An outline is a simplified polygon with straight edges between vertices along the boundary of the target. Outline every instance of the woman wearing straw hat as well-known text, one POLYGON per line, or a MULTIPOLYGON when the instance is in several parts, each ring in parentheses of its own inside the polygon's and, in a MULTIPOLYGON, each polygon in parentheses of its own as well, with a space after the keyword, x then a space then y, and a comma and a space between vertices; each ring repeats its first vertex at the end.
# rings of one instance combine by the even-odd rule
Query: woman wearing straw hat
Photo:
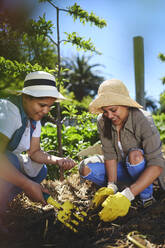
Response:
POLYGON ((144 207, 150 204, 153 200, 153 181, 159 177, 160 181, 165 190, 164 182, 161 179, 165 170, 164 161, 161 151, 161 146, 160 137, 157 129, 150 114, 143 110, 141 106, 129 96, 129 93, 125 85, 120 80, 114 79, 103 81, 98 90, 98 96, 93 100, 89 106, 89 112, 96 114, 100 114, 98 117, 98 132, 99 132, 102 145, 103 156, 99 156, 99 155, 87 158, 80 163, 80 174, 82 178, 92 181, 101 187, 96 193, 92 202, 97 206, 102 203, 103 210, 98 214, 103 221, 111 221, 116 219, 117 217, 126 215, 133 200, 138 194, 144 207), (118 183, 123 183, 128 186, 121 192, 118 192, 118 183))
MULTIPOLYGON (((0 99, 0 179, 0 213, 3 214, 7 208, 8 204, 16 195, 22 191, 31 199, 45 204, 42 192, 46 191, 40 184, 47 174, 47 168, 45 164, 53 164, 58 165, 64 169, 70 169, 74 167, 76 163, 72 160, 67 158, 62 158, 50 155, 40 149, 40 141, 41 125, 40 121, 49 111, 54 102, 65 99, 58 91, 55 84, 55 79, 53 75, 43 71, 35 71, 27 75, 24 82, 24 87, 19 96, 14 96, 7 99, 0 99), (21 153, 26 151, 26 155, 21 153)), ((1 231, 7 231, 1 224, 0 226, 1 231)))

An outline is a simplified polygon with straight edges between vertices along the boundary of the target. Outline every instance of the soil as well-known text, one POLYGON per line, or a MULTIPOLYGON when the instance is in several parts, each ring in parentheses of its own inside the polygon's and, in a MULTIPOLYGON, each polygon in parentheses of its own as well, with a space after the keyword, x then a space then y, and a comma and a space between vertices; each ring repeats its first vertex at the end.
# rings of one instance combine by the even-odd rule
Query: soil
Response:
POLYGON ((0 236, 0 248, 34 248, 47 247, 70 248, 103 248, 118 247, 122 248, 127 247, 150 247, 165 247, 165 192, 161 190, 157 183, 154 186, 154 196, 156 200, 154 204, 144 209, 138 203, 138 198, 133 201, 128 214, 124 217, 120 217, 116 220, 112 222, 104 222, 99 219, 98 215, 99 209, 91 210, 91 201, 93 196, 97 189, 91 182, 81 182, 77 174, 75 174, 62 182, 45 181, 44 184, 49 190, 53 198, 61 204, 68 200, 78 207, 80 211, 83 211, 87 213, 87 217, 84 217, 84 221, 79 221, 79 225, 75 226, 78 232, 75 232, 66 226, 58 220, 58 211, 50 205, 43 207, 39 204, 31 202, 26 196, 20 195, 12 202, 8 212, 4 217, 4 220, 10 231, 10 236, 0 236))

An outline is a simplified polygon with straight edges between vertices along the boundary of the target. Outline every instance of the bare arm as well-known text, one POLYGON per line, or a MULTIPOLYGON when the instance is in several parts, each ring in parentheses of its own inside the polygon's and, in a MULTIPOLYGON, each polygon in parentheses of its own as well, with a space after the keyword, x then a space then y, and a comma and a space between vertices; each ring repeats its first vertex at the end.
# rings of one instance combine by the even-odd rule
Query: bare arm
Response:
POLYGON ((117 161, 115 160, 105 160, 105 165, 106 173, 108 180, 108 182, 113 182, 114 184, 117 180, 117 161))
POLYGON ((54 164, 58 165, 63 168, 63 169, 68 170, 72 168, 76 165, 74 161, 71 159, 66 158, 62 158, 52 155, 51 155, 44 151, 40 149, 40 138, 34 137, 31 139, 31 143, 30 150, 29 149, 28 154, 31 158, 34 161, 40 163, 50 164, 54 164))
POLYGON ((152 184, 154 180, 156 180, 157 177, 159 177, 163 169, 161 167, 157 166, 153 166, 155 165, 147 167, 141 175, 137 180, 137 181, 130 186, 130 189, 134 196, 138 195, 140 193, 151 184, 152 184))

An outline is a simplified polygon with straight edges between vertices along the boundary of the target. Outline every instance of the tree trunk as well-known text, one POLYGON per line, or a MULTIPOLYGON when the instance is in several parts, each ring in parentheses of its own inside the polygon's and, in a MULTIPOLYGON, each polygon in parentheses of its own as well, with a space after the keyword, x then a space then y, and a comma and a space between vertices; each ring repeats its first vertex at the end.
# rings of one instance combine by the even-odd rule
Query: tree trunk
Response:
MULTIPOLYGON (((62 138, 61 134, 62 130, 61 117, 60 107, 60 103, 57 103, 57 134, 58 144, 58 148, 59 156, 61 157, 63 156, 62 145, 62 138)), ((57 44, 58 60, 58 86, 57 88, 59 92, 60 90, 60 84, 59 86, 60 80, 61 67, 60 50, 60 41, 59 24, 59 8, 56 8, 57 12, 57 44)), ((64 173, 62 168, 60 168, 60 180, 63 181, 64 179, 64 173)))

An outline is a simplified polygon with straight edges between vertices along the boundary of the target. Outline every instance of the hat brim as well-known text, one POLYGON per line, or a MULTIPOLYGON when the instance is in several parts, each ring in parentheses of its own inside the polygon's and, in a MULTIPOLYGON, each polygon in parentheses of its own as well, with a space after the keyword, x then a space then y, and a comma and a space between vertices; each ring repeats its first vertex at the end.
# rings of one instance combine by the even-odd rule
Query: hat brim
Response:
POLYGON ((143 106, 142 106, 135 101, 130 97, 112 93, 108 93, 108 95, 104 94, 98 96, 90 103, 89 107, 89 111, 94 114, 104 113, 103 112, 102 107, 109 106, 123 106, 139 108, 143 108, 143 106))
POLYGON ((22 89, 24 90, 18 91, 17 92, 29 95, 35 97, 51 97, 56 98, 56 102, 63 100, 67 100, 67 98, 66 98, 59 92, 58 91, 56 87, 48 86, 40 86, 40 90, 38 86, 28 86, 30 87, 26 87, 22 89))

